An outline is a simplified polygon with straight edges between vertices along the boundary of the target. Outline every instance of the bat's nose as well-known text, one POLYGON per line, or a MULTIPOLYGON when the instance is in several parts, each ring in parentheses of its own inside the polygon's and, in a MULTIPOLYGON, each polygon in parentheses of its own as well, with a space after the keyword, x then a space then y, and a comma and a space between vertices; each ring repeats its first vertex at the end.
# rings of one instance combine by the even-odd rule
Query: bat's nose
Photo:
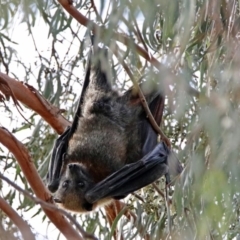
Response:
POLYGON ((77 165, 75 164, 69 164, 68 166, 69 170, 71 170, 75 169, 77 165))

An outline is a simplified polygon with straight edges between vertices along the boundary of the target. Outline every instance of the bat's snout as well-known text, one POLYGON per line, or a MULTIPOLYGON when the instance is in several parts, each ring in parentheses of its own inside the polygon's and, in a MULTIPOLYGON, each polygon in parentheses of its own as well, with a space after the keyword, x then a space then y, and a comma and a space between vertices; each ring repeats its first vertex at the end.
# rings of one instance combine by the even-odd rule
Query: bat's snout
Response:
POLYGON ((73 170, 77 168, 77 164, 73 163, 69 164, 68 165, 69 170, 73 170))

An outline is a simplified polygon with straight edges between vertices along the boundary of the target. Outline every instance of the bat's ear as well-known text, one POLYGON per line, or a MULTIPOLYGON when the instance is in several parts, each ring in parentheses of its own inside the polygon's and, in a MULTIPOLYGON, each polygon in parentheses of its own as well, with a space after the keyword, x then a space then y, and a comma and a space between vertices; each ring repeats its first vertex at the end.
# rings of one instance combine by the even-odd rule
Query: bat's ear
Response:
MULTIPOLYGON (((143 76, 142 79, 139 84, 139 86, 141 90, 145 97, 147 104, 151 107, 155 109, 156 108, 155 106, 159 104, 159 100, 161 103, 164 102, 164 94, 162 90, 161 91, 161 86, 154 81, 149 79, 145 81, 143 80, 143 76), (158 100, 155 99, 159 98, 158 99, 158 100), (155 103, 158 102, 157 104, 155 103)), ((141 104, 142 101, 141 100, 138 93, 138 88, 134 86, 132 86, 126 91, 122 97, 123 101, 128 102, 132 105, 136 105, 141 104)))
POLYGON ((56 192, 59 186, 59 182, 60 183, 59 179, 57 179, 53 180, 50 184, 47 185, 48 190, 52 193, 56 192))

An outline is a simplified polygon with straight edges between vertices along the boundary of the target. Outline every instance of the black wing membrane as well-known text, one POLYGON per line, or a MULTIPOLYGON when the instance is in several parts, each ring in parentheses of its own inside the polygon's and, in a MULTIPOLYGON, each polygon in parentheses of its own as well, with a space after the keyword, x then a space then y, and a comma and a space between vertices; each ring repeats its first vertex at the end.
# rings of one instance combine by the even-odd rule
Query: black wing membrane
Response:
POLYGON ((87 192, 85 196, 86 200, 92 203, 96 202, 101 199, 110 197, 111 198, 120 199, 133 192, 155 181, 162 176, 168 173, 168 166, 167 159, 169 154, 169 150, 166 145, 162 142, 157 145, 150 153, 145 156, 140 160, 134 163, 126 165, 100 182, 95 185, 92 189, 87 192))
MULTIPOLYGON (((157 133, 153 128, 148 118, 144 117, 142 120, 141 125, 141 134, 142 148, 142 152, 143 156, 144 156, 150 152, 157 144, 157 138, 158 134, 157 133)), ((163 114, 164 106, 164 99, 165 101, 164 95, 159 93, 157 95, 149 105, 149 108, 158 126, 160 126, 163 114)), ((169 154, 167 163, 169 167, 169 171, 166 175, 166 180, 168 184, 170 181, 170 174, 174 176, 176 176, 181 173, 183 169, 181 164, 176 156, 173 151, 169 151, 168 155, 169 154)))
POLYGON ((91 56, 90 52, 88 63, 87 70, 84 81, 81 94, 79 100, 77 108, 72 125, 65 130, 63 134, 59 137, 57 139, 55 142, 51 158, 47 175, 47 185, 48 189, 52 192, 55 192, 58 188, 60 180, 61 174, 61 170, 63 166, 64 160, 64 156, 66 152, 68 147, 68 143, 70 139, 76 130, 78 124, 79 118, 81 115, 81 105, 82 105, 85 93, 90 81, 91 56))
MULTIPOLYGON (((157 144, 157 139, 158 135, 156 131, 153 128, 149 120, 146 116, 145 110, 142 118, 140 128, 142 128, 138 130, 142 133, 141 134, 142 152, 142 156, 144 156, 154 149, 154 148, 157 144)), ((164 100, 165 100, 163 95, 159 93, 159 91, 158 90, 156 97, 149 104, 149 108, 158 126, 161 124, 162 117, 164 106, 164 100)))
POLYGON ((47 185, 48 189, 52 192, 54 192, 58 189, 60 177, 60 173, 62 168, 64 155, 66 153, 68 145, 69 134, 70 132, 70 127, 64 131, 64 132, 55 142, 51 158, 47 175, 47 185))

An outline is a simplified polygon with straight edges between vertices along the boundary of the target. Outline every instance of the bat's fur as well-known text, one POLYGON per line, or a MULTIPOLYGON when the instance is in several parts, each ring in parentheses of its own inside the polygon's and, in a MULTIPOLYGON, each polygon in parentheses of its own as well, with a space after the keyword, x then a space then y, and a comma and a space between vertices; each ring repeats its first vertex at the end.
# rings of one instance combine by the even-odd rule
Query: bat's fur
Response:
MULTIPOLYGON (((84 195, 92 186, 120 168, 125 164, 137 161, 142 157, 140 131, 140 118, 143 114, 143 109, 140 102, 133 104, 133 95, 130 90, 122 95, 113 89, 110 83, 109 64, 106 58, 104 51, 100 51, 100 55, 97 60, 92 57, 90 67, 90 82, 84 96, 84 100, 81 109, 81 115, 78 122, 77 129, 69 141, 67 153, 65 157, 65 166, 59 187, 54 197, 55 201, 61 204, 63 208, 78 212, 85 212, 90 211, 100 204, 108 202, 108 198, 94 204, 90 204, 84 199, 84 195)), ((153 98, 153 95, 148 98, 153 98)))

